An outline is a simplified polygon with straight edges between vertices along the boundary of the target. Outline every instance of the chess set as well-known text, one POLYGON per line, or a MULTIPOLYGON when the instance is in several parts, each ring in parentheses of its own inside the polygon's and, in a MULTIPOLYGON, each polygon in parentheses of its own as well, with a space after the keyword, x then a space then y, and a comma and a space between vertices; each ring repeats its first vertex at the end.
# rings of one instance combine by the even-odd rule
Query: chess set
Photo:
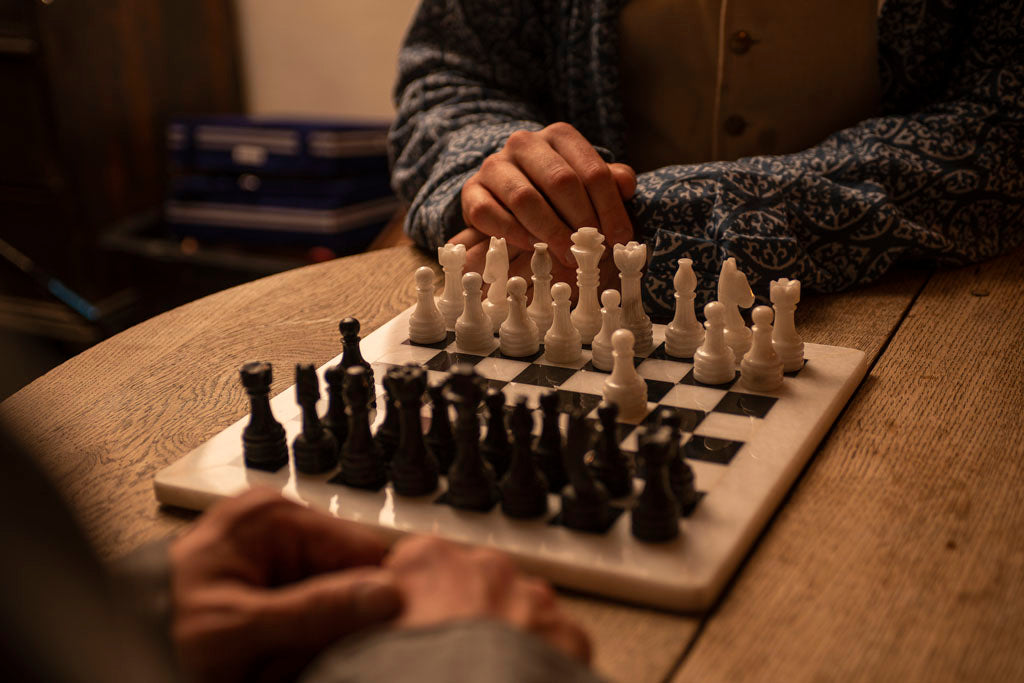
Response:
POLYGON ((783 279, 772 284, 772 308, 754 308, 750 330, 737 309, 754 304, 746 278, 727 260, 719 285, 719 300, 705 307, 706 324, 697 322, 693 306, 695 281, 689 261, 682 258, 675 278, 677 310, 671 325, 651 324, 640 305, 639 281, 646 256, 644 244, 615 245, 615 262, 621 272, 622 294, 605 290, 598 305, 596 268, 601 254, 600 234, 573 234, 580 302, 571 312, 566 283, 550 284, 550 257, 540 244, 533 257, 534 302, 527 308, 523 278, 508 278, 504 241, 493 238, 483 275, 463 272, 465 252, 449 245, 438 252, 446 276, 444 292, 435 300, 431 268, 416 272, 417 303, 360 340, 358 321, 342 320, 343 352, 322 367, 299 366, 294 386, 269 399, 270 364, 248 363, 240 373, 253 407, 249 414, 157 474, 154 488, 161 503, 197 510, 256 485, 274 488, 288 497, 392 536, 423 533, 505 551, 527 569, 569 588, 669 610, 698 611, 710 607, 867 371, 863 351, 800 342, 793 321, 800 283, 783 279))

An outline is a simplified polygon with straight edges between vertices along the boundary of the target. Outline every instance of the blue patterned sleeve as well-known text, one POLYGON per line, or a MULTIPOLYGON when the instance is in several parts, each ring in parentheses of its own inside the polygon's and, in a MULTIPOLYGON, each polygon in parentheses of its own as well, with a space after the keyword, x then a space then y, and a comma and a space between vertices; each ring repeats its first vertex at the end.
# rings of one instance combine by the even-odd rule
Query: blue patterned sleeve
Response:
POLYGON ((501 149, 509 135, 516 130, 540 130, 543 116, 535 103, 546 84, 541 67, 544 48, 539 38, 544 34, 534 3, 526 0, 506 0, 498 8, 493 0, 423 0, 399 56, 399 75, 396 89, 397 116, 389 137, 393 188, 410 206, 406 219, 406 232, 420 245, 431 249, 443 243, 464 227, 459 200, 462 185, 487 156, 501 149))
POLYGON ((637 230, 650 245, 651 260, 645 284, 647 299, 655 314, 670 314, 675 259, 690 256, 699 272, 701 301, 712 297, 722 260, 733 255, 762 300, 772 278, 798 277, 810 291, 831 292, 876 279, 898 260, 917 259, 946 264, 961 264, 991 257, 1024 241, 1024 9, 1018 0, 961 3, 958 11, 948 2, 887 3, 907 15, 883 17, 896 34, 883 37, 893 49, 883 59, 887 113, 834 134, 817 147, 792 155, 745 158, 734 162, 667 167, 641 175, 631 208, 637 230))

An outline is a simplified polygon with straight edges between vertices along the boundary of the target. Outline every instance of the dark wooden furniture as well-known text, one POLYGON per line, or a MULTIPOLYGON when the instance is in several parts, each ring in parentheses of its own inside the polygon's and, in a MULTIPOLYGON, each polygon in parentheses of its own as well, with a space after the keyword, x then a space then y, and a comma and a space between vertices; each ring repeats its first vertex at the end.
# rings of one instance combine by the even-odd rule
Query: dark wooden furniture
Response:
MULTIPOLYGON (((620 681, 1017 680, 1024 678, 1024 554, 1022 547, 1024 471, 1024 359, 1019 338, 1024 319, 1024 248, 988 263, 952 271, 898 271, 875 285, 828 297, 804 296, 797 322, 806 341, 859 348, 867 351, 873 367, 716 606, 708 615, 674 615, 578 595, 563 595, 568 608, 593 634, 597 669, 620 681)), ((370 332, 414 301, 412 271, 431 260, 411 247, 396 247, 277 274, 188 304, 134 327, 77 356, 0 404, 0 417, 42 451, 45 464, 70 499, 102 552, 110 557, 183 528, 192 514, 158 507, 152 491, 153 474, 246 414, 249 405, 237 385, 237 367, 251 359, 267 359, 286 369, 297 362, 324 363, 339 352, 336 320, 354 314, 370 332)), ((293 380, 287 372, 277 373, 272 393, 281 392, 293 380)))
MULTIPOLYGON (((242 103, 233 4, 230 0, 110 0, 96 4, 61 0, 0 0, 0 157, 0 236, 85 297, 99 301, 119 286, 97 244, 101 230, 122 217, 158 206, 163 199, 165 170, 164 133, 167 117, 177 114, 241 111, 242 103)), ((39 295, 35 287, 13 269, 0 267, 0 295, 13 298, 39 295)))

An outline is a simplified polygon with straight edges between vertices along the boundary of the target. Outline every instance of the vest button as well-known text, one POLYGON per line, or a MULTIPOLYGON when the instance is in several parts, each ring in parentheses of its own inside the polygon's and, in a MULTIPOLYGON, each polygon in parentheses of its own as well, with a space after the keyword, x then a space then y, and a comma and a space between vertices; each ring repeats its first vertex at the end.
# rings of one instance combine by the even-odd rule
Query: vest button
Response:
POLYGON ((741 136, 747 127, 747 121, 742 116, 736 115, 730 115, 724 122, 724 129, 727 134, 731 136, 741 136))
POLYGON ((741 30, 733 34, 730 39, 729 46, 731 51, 735 54, 739 55, 746 54, 756 42, 747 31, 741 30))

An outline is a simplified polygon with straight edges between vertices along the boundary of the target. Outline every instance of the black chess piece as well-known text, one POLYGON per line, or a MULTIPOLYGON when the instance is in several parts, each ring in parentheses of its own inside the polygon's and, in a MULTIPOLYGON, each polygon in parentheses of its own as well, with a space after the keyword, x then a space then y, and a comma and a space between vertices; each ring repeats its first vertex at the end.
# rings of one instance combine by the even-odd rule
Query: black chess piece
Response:
POLYGON ((595 475, 605 486, 613 498, 625 497, 633 492, 633 479, 630 460, 620 449, 616 419, 618 415, 618 405, 603 400, 597 410, 600 423, 595 441, 594 457, 590 465, 595 475))
POLYGON ((604 532, 614 518, 609 502, 609 495, 604 485, 592 475, 585 463, 590 438, 582 411, 576 411, 570 415, 566 444, 563 453, 564 466, 569 478, 569 485, 562 490, 561 499, 561 520, 564 525, 573 529, 590 532, 604 532))
POLYGON ((390 462, 398 446, 400 439, 400 420, 397 402, 396 389, 393 385, 393 376, 389 372, 384 375, 382 383, 385 391, 384 412, 384 418, 378 426, 374 436, 374 440, 380 453, 386 462, 390 462))
POLYGON ((679 533, 678 504, 670 488, 667 469, 671 439, 671 428, 666 426, 647 429, 639 435, 638 455, 644 460, 646 476, 644 488, 631 513, 631 527, 633 535, 640 540, 651 542, 663 542, 675 538, 679 533))
POLYGON ((438 486, 438 465, 432 454, 428 451, 423 436, 420 412, 422 405, 422 397, 427 385, 426 372, 415 364, 388 369, 385 377, 390 379, 389 386, 395 397, 400 419, 400 438, 398 447, 390 464, 391 481, 396 493, 405 496, 420 496, 433 492, 438 486))
POLYGON ((520 397, 514 406, 510 421, 514 445, 513 453, 508 471, 500 484, 502 510, 508 516, 518 518, 532 518, 544 515, 548 509, 548 486, 533 457, 531 450, 533 418, 525 397, 520 397))
POLYGON ((253 362, 243 365, 240 371, 241 381, 250 399, 250 420, 243 432, 243 442, 244 462, 247 467, 273 472, 286 465, 288 461, 288 448, 284 428, 274 417, 270 406, 269 393, 272 380, 272 365, 267 362, 253 362))
POLYGON ((660 424, 670 428, 670 441, 668 461, 669 480, 671 489, 680 509, 680 514, 685 516, 691 513, 701 498, 695 487, 695 481, 694 472, 683 456, 683 450, 680 445, 681 437, 681 419, 677 413, 668 409, 663 409, 659 415, 660 424))
POLYGON ((454 458, 455 448, 455 441, 452 431, 449 413, 449 405, 445 393, 446 388, 444 382, 427 387, 431 402, 431 422, 425 440, 428 448, 438 462, 439 470, 442 474, 447 474, 454 458))
POLYGON ((371 490, 379 490, 387 481, 385 465, 375 446, 369 426, 369 413, 368 396, 371 392, 366 368, 357 365, 346 370, 343 386, 348 420, 348 436, 341 449, 341 472, 338 478, 342 483, 353 487, 371 490))
POLYGON ((562 460, 562 438, 559 426, 559 399, 556 390, 551 390, 541 394, 539 401, 542 414, 542 427, 535 449, 535 456, 548 484, 550 492, 559 493, 568 482, 568 477, 562 460))
POLYGON ((325 378, 327 386, 328 402, 327 412, 322 421, 324 427, 328 429, 334 436, 339 452, 348 434, 348 420, 345 410, 343 387, 345 372, 339 365, 327 367, 325 374, 325 378))
POLYGON ((480 425, 477 413, 483 394, 483 381, 470 366, 459 366, 452 371, 448 381, 446 397, 456 410, 456 456, 448 475, 448 485, 447 502, 456 508, 484 511, 490 510, 497 501, 498 495, 493 469, 481 456, 479 446, 479 431, 480 425))
POLYGON ((342 354, 339 364, 340 369, 344 371, 351 367, 358 365, 364 367, 368 374, 368 382, 371 389, 368 398, 371 407, 376 407, 376 397, 374 389, 375 385, 374 375, 371 365, 363 358, 360 347, 360 322, 353 317, 346 317, 339 322, 339 329, 342 339, 342 354))
POLYGON ((305 474, 319 474, 334 468, 338 463, 338 452, 336 439, 332 433, 324 428, 317 413, 316 405, 320 398, 319 382, 313 364, 296 364, 296 399, 302 410, 302 432, 294 438, 292 447, 296 470, 305 474))
POLYGON ((481 445, 481 454, 494 470, 496 476, 499 480, 508 469, 512 447, 505 424, 504 414, 505 398, 504 393, 497 389, 489 389, 485 395, 484 402, 487 408, 487 432, 481 445))

